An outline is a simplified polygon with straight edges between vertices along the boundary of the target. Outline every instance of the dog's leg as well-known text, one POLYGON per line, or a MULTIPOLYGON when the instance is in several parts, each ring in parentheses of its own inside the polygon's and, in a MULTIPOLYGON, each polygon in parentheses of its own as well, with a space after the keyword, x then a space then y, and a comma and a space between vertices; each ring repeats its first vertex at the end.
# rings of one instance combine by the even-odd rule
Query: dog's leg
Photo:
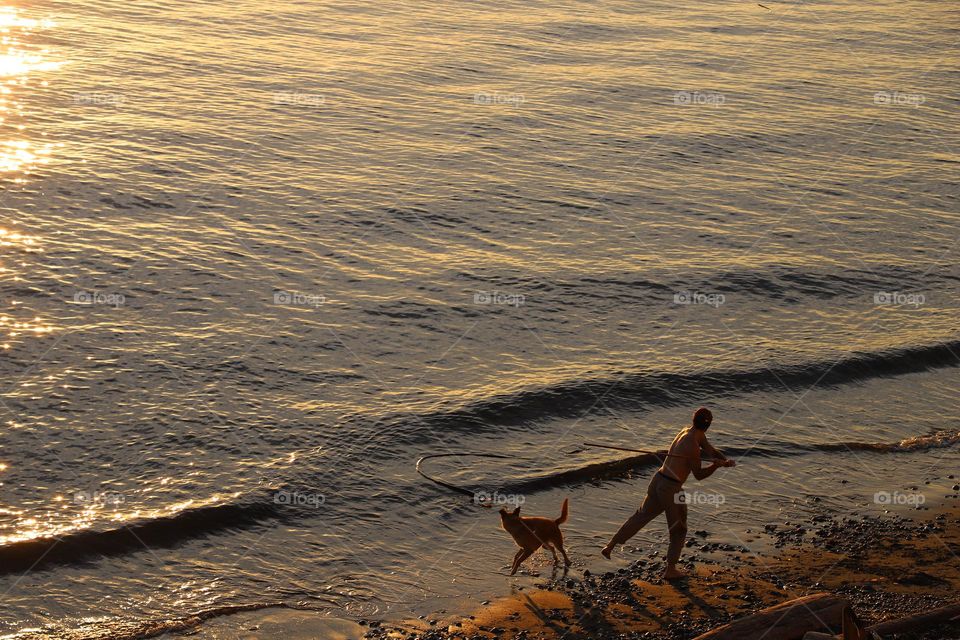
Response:
POLYGON ((570 566, 572 563, 567 555, 563 545, 562 539, 557 542, 558 548, 564 559, 565 566, 570 566))
POLYGON ((551 543, 547 543, 543 546, 546 548, 552 553, 554 563, 559 565, 559 558, 555 547, 551 543))
POLYGON ((522 548, 514 558, 512 563, 511 570, 509 575, 511 576, 515 575, 519 567, 520 557, 523 551, 522 548))
POLYGON ((513 570, 512 570, 510 575, 514 575, 519 568, 520 564, 528 558, 536 550, 521 549, 516 558, 515 558, 513 570))
POLYGON ((521 561, 521 557, 524 552, 524 548, 520 548, 514 557, 511 565, 511 569, 510 576, 514 575, 518 569, 521 561))

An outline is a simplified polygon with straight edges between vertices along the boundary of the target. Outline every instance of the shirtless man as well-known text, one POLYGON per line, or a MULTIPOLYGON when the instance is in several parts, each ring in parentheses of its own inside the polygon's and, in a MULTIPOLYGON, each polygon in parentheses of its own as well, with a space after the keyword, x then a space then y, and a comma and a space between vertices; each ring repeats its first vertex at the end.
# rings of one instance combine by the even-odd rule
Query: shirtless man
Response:
POLYGON ((663 463, 649 484, 646 496, 641 506, 621 527, 601 552, 608 560, 614 547, 624 543, 658 515, 665 512, 670 535, 670 541, 664 578, 669 580, 685 577, 685 573, 676 567, 687 532, 687 507, 683 500, 682 485, 691 472, 698 481, 709 477, 718 467, 735 467, 735 461, 729 460, 706 440, 706 432, 712 421, 712 413, 707 409, 701 407, 695 412, 691 426, 684 429, 676 436, 663 463), (701 450, 715 460, 709 467, 701 468, 701 450))

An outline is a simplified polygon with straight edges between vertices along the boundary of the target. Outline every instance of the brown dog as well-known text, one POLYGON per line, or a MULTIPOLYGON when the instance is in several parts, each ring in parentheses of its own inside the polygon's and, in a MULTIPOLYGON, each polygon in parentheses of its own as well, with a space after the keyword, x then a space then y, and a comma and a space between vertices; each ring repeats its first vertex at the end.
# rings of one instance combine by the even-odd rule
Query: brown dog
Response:
POLYGON ((563 536, 559 526, 567 520, 568 514, 568 499, 564 499, 560 517, 554 520, 544 517, 523 517, 519 516, 520 506, 510 512, 504 508, 500 508, 501 525, 504 530, 508 532, 520 548, 513 560, 510 575, 515 575, 521 563, 541 547, 544 546, 552 552, 555 563, 559 563, 557 549, 562 554, 566 566, 570 566, 571 562, 564 549, 563 542, 563 536))

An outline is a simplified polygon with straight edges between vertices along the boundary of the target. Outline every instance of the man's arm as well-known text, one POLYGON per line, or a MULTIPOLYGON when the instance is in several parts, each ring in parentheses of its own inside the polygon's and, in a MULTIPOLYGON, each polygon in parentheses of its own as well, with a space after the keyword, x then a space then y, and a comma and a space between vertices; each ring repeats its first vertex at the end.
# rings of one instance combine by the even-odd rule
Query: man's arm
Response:
POLYGON ((712 446, 708 441, 705 435, 704 435, 701 440, 700 446, 707 454, 715 460, 728 463, 729 464, 720 464, 717 466, 735 466, 735 461, 729 460, 727 458, 724 454, 712 446))
POLYGON ((720 466, 720 465, 716 462, 705 468, 701 468, 698 463, 698 466, 692 472, 694 476, 697 480, 703 480, 707 478, 715 472, 720 466))
POLYGON ((690 456, 691 472, 698 481, 705 479, 712 475, 720 465, 716 462, 705 468, 702 467, 702 463, 699 446, 694 446, 690 456))

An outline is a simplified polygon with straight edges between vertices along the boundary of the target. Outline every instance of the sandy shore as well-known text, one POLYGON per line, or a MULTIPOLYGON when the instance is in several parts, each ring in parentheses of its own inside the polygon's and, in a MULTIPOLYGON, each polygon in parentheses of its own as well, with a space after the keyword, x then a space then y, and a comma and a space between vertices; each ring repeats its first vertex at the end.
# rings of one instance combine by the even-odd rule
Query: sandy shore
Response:
MULTIPOLYGON (((831 592, 848 598, 862 621, 873 623, 926 611, 960 598, 960 505, 951 499, 945 505, 875 518, 842 518, 817 516, 806 522, 766 526, 762 534, 771 536, 781 553, 759 556, 739 546, 710 543, 707 532, 699 532, 689 539, 683 560, 692 577, 672 584, 659 579, 663 562, 655 556, 637 560, 628 567, 599 575, 573 569, 533 588, 516 587, 511 595, 481 605, 469 615, 427 617, 423 620, 368 623, 367 639, 416 638, 427 640, 475 638, 592 638, 670 640, 688 639, 731 620, 790 599, 817 592, 831 592)), ((960 620, 947 626, 909 637, 931 639, 960 638, 960 620)))

